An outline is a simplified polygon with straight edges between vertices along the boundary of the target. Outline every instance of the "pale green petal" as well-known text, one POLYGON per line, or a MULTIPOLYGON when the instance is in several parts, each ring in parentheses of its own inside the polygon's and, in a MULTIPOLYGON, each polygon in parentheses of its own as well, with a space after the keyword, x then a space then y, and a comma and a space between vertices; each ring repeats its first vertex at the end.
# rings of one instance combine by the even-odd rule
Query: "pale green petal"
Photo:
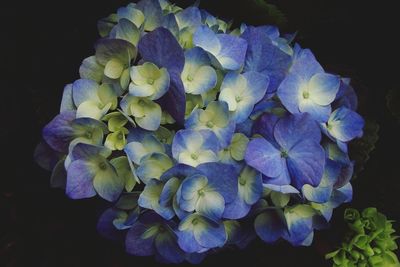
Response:
POLYGON ((244 159, 245 150, 246 150, 249 140, 244 134, 240 133, 237 133, 233 136, 230 149, 231 151, 232 158, 233 158, 238 161, 240 161, 244 159))
POLYGON ((93 181, 93 185, 97 193, 103 198, 109 201, 115 201, 119 196, 123 189, 125 185, 125 180, 117 175, 117 174, 113 166, 108 163, 103 163, 98 169, 95 176, 93 181))
MULTIPOLYGON (((161 75, 161 72, 159 68, 154 64, 150 62, 146 62, 142 65, 138 66, 137 67, 139 73, 142 77, 151 78, 154 80, 158 79, 161 75)), ((133 81, 133 76, 132 79, 133 81)))
POLYGON ((173 162, 172 161, 167 155, 159 153, 154 153, 142 158, 142 159, 136 173, 137 173, 138 176, 146 185, 152 178, 159 179, 164 172, 169 169, 173 166, 173 162))
POLYGON ((236 100, 236 97, 233 91, 231 90, 224 90, 220 93, 219 98, 220 101, 224 101, 228 104, 229 110, 230 111, 236 111, 238 104, 236 100))
POLYGON ((284 207, 289 203, 290 199, 290 195, 288 194, 280 193, 282 192, 273 191, 270 196, 272 201, 275 206, 283 208, 284 207))
POLYGON ((81 78, 84 79, 88 79, 93 80, 99 83, 102 81, 104 71, 104 67, 98 63, 95 56, 91 56, 83 60, 83 61, 79 69, 79 73, 81 78))
POLYGON ((136 85, 133 83, 132 82, 129 86, 129 91, 130 95, 137 97, 148 97, 154 94, 155 93, 155 89, 154 85, 146 84, 136 85))
POLYGON ((112 84, 103 84, 99 87, 98 91, 98 95, 100 100, 103 105, 111 104, 110 109, 114 110, 115 109, 116 109, 118 102, 117 96, 111 85, 112 84))
POLYGON ((123 90, 126 90, 128 88, 130 81, 130 72, 129 68, 128 68, 124 70, 121 75, 120 80, 120 85, 123 90))
POLYGON ((82 117, 97 119, 95 120, 99 120, 107 113, 111 106, 111 103, 106 105, 103 108, 101 104, 94 101, 86 101, 79 105, 79 106, 77 110, 77 118, 84 118, 82 117))
POLYGON ((122 157, 114 158, 109 162, 113 165, 117 172, 118 176, 123 178, 125 181, 125 189, 127 192, 131 192, 136 184, 136 180, 135 176, 130 167, 128 158, 124 156, 120 156, 122 157))
POLYGON ((161 108, 158 104, 150 100, 144 102, 143 111, 143 116, 138 118, 135 118, 138 125, 142 128, 146 130, 153 131, 157 130, 160 126, 162 113, 161 108))
POLYGON ((117 79, 121 76, 124 69, 124 65, 118 60, 116 59, 112 59, 107 62, 107 63, 104 70, 104 74, 108 77, 112 79, 117 79))

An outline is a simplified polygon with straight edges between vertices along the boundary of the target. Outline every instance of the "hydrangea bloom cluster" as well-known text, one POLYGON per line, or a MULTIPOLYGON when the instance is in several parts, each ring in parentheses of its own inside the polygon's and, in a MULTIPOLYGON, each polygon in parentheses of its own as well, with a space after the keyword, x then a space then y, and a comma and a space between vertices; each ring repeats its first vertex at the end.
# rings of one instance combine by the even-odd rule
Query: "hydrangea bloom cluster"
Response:
POLYGON ((164 0, 143 0, 122 8, 98 23, 101 39, 95 44, 95 55, 86 58, 79 69, 80 79, 65 87, 59 114, 43 130, 44 142, 37 148, 36 155, 42 166, 53 170, 52 183, 64 187, 68 196, 74 199, 90 198, 96 195, 114 204, 100 218, 98 228, 104 235, 114 239, 125 239, 127 253, 142 256, 154 255, 159 261, 168 263, 199 262, 209 253, 228 245, 243 248, 257 236, 269 244, 283 238, 295 246, 311 245, 314 231, 326 226, 335 207, 352 199, 352 188, 349 182, 353 171, 353 164, 347 153, 347 143, 363 134, 364 120, 356 113, 357 99, 348 79, 325 72, 310 50, 291 43, 292 36, 281 36, 277 28, 272 26, 255 27, 242 24, 240 28, 231 29, 231 25, 194 6, 182 9, 164 0))

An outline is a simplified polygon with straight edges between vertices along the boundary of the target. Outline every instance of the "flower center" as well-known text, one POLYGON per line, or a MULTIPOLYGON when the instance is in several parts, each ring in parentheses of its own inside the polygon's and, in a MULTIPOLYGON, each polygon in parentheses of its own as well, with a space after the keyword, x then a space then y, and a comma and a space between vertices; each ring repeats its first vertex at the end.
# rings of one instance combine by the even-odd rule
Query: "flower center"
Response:
POLYGON ((203 189, 199 189, 201 190, 198 190, 198 195, 200 196, 204 196, 204 194, 205 194, 203 189))
POLYGON ((123 134, 121 133, 120 132, 117 136, 118 139, 122 140, 123 138, 123 134))
POLYGON ((193 226, 194 225, 198 224, 198 219, 196 218, 195 217, 192 221, 193 226))
POLYGON ((239 180, 239 184, 242 186, 246 185, 246 180, 242 178, 240 179, 239 180))
POLYGON ((304 99, 308 99, 310 96, 309 92, 308 91, 304 91, 303 93, 303 97, 304 99))
POLYGON ((144 106, 145 105, 145 101, 143 100, 139 100, 138 103, 140 106, 144 106))
POLYGON ((209 128, 213 128, 214 126, 213 122, 212 121, 208 121, 206 124, 207 127, 209 128))
POLYGON ((198 155, 194 153, 192 155, 191 153, 191 157, 193 160, 197 160, 198 159, 198 155))
POLYGON ((87 130, 85 134, 86 138, 91 139, 92 137, 92 132, 88 131, 87 130))
POLYGON ((187 81, 192 82, 194 78, 192 77, 194 76, 188 75, 187 77, 187 81))
POLYGON ((150 78, 149 79, 148 77, 147 82, 149 85, 153 85, 154 83, 154 79, 150 78))
POLYGON ((236 96, 235 99, 238 104, 240 102, 244 99, 240 96, 236 96))
POLYGON ((105 162, 103 161, 98 164, 100 165, 98 165, 101 170, 106 170, 107 168, 107 166, 105 162))
POLYGON ((283 158, 287 158, 288 156, 288 152, 285 150, 281 150, 281 157, 283 158))

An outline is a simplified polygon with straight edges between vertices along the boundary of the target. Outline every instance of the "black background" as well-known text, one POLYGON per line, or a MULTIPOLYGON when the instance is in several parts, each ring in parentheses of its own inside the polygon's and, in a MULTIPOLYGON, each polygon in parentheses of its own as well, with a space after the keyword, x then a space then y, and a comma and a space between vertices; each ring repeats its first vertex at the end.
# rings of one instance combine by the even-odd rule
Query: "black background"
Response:
MULTIPOLYGON (((104 203, 97 199, 74 201, 68 199, 61 190, 49 188, 49 173, 40 169, 32 160, 33 148, 39 141, 42 127, 57 114, 63 86, 78 78, 78 68, 84 58, 94 53, 93 44, 97 38, 96 21, 130 2, 121 0, 105 1, 83 1, 78 2, 62 1, 1 4, 0 10, 3 21, 1 31, 1 87, 0 92, 2 165, 1 169, 0 224, 0 266, 158 266, 152 258, 139 258, 126 255, 121 247, 101 238, 96 232, 96 221, 103 208, 104 203)), ((283 1, 273 1, 286 15, 289 22, 282 30, 286 32, 298 31, 297 41, 304 47, 311 48, 321 63, 327 70, 351 77, 361 100, 360 113, 380 124, 380 139, 365 169, 353 183, 354 191, 354 200, 351 206, 359 208, 375 206, 390 218, 400 221, 399 181, 400 177, 397 170, 399 166, 400 130, 399 124, 386 107, 385 97, 389 89, 400 90, 398 36, 399 17, 394 1, 378 1, 334 0, 330 1, 314 0, 283 1)), ((318 233, 313 246, 306 248, 294 248, 283 242, 271 246, 256 241, 244 251, 230 250, 208 257, 200 266, 234 265, 250 267, 255 266, 331 266, 323 257, 324 253, 338 244, 343 230, 342 216, 345 206, 336 210, 330 230, 318 233)), ((248 1, 203 0, 201 6, 217 16, 257 25, 265 22, 265 15, 248 1)), ((194 2, 181 0, 175 2, 184 6, 194 2)))

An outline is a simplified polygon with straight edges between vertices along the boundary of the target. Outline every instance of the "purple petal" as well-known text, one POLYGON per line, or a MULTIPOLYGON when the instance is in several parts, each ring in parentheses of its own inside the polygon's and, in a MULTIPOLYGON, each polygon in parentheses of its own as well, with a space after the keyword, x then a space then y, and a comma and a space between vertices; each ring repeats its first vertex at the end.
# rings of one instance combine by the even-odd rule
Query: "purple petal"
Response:
POLYGON ((74 130, 71 126, 71 122, 76 118, 76 111, 67 111, 58 115, 48 124, 44 128, 42 133, 44 139, 49 146, 53 149, 57 151, 66 153, 68 151, 68 147, 70 142, 73 138, 74 134, 74 130))
POLYGON ((125 242, 126 250, 128 253, 139 256, 147 256, 154 255, 155 251, 155 248, 154 243, 155 235, 152 236, 144 239, 143 235, 148 229, 148 227, 139 222, 136 222, 131 228, 128 232, 126 238, 125 242))
POLYGON ((90 164, 82 160, 76 160, 71 163, 68 168, 67 172, 67 176, 66 193, 70 198, 75 199, 89 198, 95 196, 96 192, 93 185, 93 179, 95 175, 95 171, 90 164))
POLYGON ((284 77, 290 65, 292 57, 284 52, 272 42, 271 37, 265 29, 265 27, 253 27, 249 26, 244 32, 241 37, 248 42, 248 47, 246 55, 244 71, 256 71, 268 75, 270 79, 270 83, 268 87, 268 92, 274 92, 284 77), (266 58, 272 58, 275 60, 263 60, 266 58))
POLYGON ((183 69, 185 60, 183 51, 180 45, 176 39, 171 33, 170 31, 164 28, 160 27, 142 37, 138 45, 138 49, 144 61, 151 62, 155 64, 159 67, 163 67, 167 68, 170 73, 175 72, 180 74, 183 69))
POLYGON ((274 135, 274 129, 279 119, 276 115, 269 113, 267 113, 263 115, 254 123, 252 131, 253 134, 259 134, 263 136, 268 142, 277 146, 274 135))
POLYGON ((281 215, 277 211, 271 210, 266 210, 266 211, 258 215, 255 220, 254 224, 255 230, 258 236, 265 242, 270 243, 274 242, 284 235, 286 229, 285 224, 281 215))
POLYGON ((276 140, 284 149, 288 151, 296 144, 300 141, 305 139, 313 141, 319 143, 321 139, 321 132, 320 128, 314 120, 312 120, 309 114, 300 114, 296 115, 290 115, 285 117, 278 121, 275 127, 274 135, 276 140))
POLYGON ((296 188, 301 189, 304 184, 308 184, 312 186, 318 186, 321 180, 323 174, 325 163, 325 153, 323 148, 319 144, 314 141, 308 139, 301 141, 297 144, 288 152, 289 154, 288 160, 287 160, 289 172, 291 176, 292 182, 296 188))

